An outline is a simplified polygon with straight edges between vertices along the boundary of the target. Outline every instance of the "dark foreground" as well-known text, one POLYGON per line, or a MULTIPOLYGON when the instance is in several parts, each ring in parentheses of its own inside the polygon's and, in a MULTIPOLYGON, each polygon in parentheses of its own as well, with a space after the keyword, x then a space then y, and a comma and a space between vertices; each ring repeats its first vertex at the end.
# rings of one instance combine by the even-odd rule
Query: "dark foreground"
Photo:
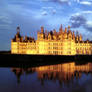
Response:
POLYGON ((80 64, 88 62, 91 62, 92 60, 92 55, 81 55, 71 56, 67 56, 53 55, 25 55, 13 54, 7 53, 5 54, 0 54, 0 60, 1 58, 0 62, 0 66, 25 66, 25 65, 29 67, 30 66, 36 66, 45 65, 56 64, 68 62, 76 62, 76 64, 80 64))
POLYGON ((79 55, 73 56, 69 56, 45 55, 18 55, 7 53, 3 54, 0 54, 0 92, 92 92, 92 56, 86 55, 85 57, 84 55, 78 56, 79 55))

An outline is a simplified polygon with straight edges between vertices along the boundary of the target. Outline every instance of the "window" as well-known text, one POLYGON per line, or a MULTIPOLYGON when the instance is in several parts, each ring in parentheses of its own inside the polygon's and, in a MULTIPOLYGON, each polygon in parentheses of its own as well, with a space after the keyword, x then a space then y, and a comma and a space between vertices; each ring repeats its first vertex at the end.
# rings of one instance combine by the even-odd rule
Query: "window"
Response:
POLYGON ((71 51, 69 51, 68 54, 71 54, 71 51))
POLYGON ((57 55, 58 53, 58 51, 53 51, 53 54, 57 55))

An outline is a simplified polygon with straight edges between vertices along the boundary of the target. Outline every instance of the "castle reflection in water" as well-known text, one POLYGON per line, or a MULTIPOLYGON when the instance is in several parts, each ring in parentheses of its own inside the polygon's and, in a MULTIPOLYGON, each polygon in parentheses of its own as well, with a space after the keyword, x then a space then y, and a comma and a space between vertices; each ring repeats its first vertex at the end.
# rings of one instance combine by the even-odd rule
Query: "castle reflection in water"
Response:
POLYGON ((61 83, 63 82, 66 83, 70 80, 73 80, 75 78, 81 78, 81 77, 83 73, 87 74, 92 72, 92 63, 88 63, 83 65, 77 65, 73 62, 71 62, 69 63, 60 64, 54 65, 50 65, 37 67, 29 68, 12 68, 12 72, 14 72, 17 78, 18 82, 20 82, 20 79, 21 75, 28 74, 32 74, 36 72, 37 73, 37 77, 41 82, 43 85, 44 81, 45 80, 54 80, 52 81, 58 80, 60 84, 61 83))

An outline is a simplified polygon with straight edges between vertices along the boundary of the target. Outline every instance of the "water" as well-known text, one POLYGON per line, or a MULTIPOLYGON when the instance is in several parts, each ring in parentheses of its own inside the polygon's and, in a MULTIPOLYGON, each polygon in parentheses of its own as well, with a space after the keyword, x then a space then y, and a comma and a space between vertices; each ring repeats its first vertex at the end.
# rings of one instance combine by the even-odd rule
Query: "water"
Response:
POLYGON ((73 62, 69 62, 71 63, 58 64, 54 65, 43 66, 27 68, 0 68, 0 92, 92 92, 92 63, 89 63, 81 65, 77 65, 73 62))

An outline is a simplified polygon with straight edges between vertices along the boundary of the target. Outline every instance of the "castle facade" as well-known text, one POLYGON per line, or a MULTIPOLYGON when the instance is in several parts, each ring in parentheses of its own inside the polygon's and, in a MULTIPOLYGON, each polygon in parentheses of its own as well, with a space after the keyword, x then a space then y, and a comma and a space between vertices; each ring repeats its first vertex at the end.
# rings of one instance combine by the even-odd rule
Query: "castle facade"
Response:
POLYGON ((11 53, 14 54, 30 54, 45 55, 91 55, 92 53, 92 41, 86 40, 87 41, 83 41, 81 33, 80 36, 77 32, 76 36, 73 30, 73 33, 70 28, 70 26, 68 26, 68 28, 63 29, 61 24, 60 30, 59 28, 59 32, 56 32, 55 28, 53 31, 47 32, 47 30, 44 30, 44 27, 41 27, 41 30, 37 32, 37 40, 33 39, 35 38, 24 36, 26 37, 21 36, 20 33, 20 29, 21 28, 17 27, 17 32, 15 36, 11 41, 11 53))

